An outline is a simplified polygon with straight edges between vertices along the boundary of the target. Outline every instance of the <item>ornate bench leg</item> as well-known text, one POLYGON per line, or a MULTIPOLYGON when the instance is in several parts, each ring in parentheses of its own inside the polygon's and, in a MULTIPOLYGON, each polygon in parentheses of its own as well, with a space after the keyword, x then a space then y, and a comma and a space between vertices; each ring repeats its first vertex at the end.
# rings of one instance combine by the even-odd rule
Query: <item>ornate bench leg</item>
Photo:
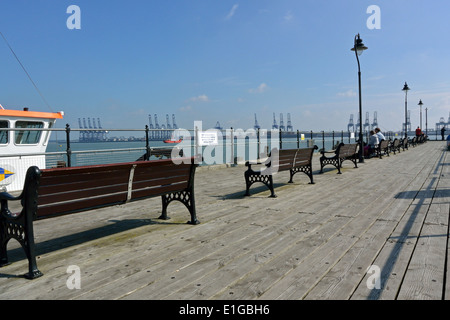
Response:
POLYGON ((253 182, 251 182, 251 172, 250 174, 247 170, 244 175, 245 177, 246 187, 246 191, 245 196, 250 196, 250 191, 249 193, 250 186, 251 186, 253 182))
POLYGON ((169 195, 163 195, 161 196, 162 202, 162 214, 157 218, 159 219, 164 220, 168 220, 171 218, 167 216, 167 209, 168 205, 172 200, 169 199, 169 195))
POLYGON ((29 272, 24 275, 26 279, 34 279, 42 276, 43 274, 38 270, 37 266, 35 250, 34 235, 32 221, 33 223, 32 213, 26 213, 22 212, 22 217, 17 219, 11 218, 7 218, 2 214, 0 225, 0 267, 2 267, 9 264, 7 254, 7 243, 14 238, 19 242, 24 250, 28 260, 29 272))
POLYGON ((320 164, 321 168, 319 173, 323 173, 323 169, 324 165, 321 157, 320 162, 320 164))
POLYGON ((191 216, 191 220, 187 223, 195 225, 201 223, 197 219, 196 214, 194 194, 193 190, 184 190, 186 191, 176 192, 164 195, 161 196, 162 200, 162 213, 159 219, 167 220, 170 219, 167 215, 167 208, 170 203, 175 200, 179 201, 185 205, 189 211, 191 216))
POLYGON ((245 173, 246 187, 246 191, 245 196, 250 196, 249 190, 251 185, 256 182, 260 182, 264 184, 268 187, 271 192, 271 193, 270 197, 275 198, 276 196, 274 191, 273 180, 272 175, 270 174, 268 175, 251 172, 246 171, 245 173))
POLYGON ((7 230, 8 230, 7 225, 6 218, 5 218, 9 213, 9 211, 7 205, 7 201, 2 199, 1 202, 0 223, 0 268, 9 264, 7 254, 7 244, 10 238, 8 235, 7 230))
POLYGON ((336 174, 342 174, 340 168, 341 170, 342 164, 343 161, 340 159, 338 159, 336 165, 334 166, 338 169, 338 173, 336 174))
POLYGON ((34 240, 33 240, 31 241, 30 241, 25 249, 29 262, 29 271, 26 275, 25 273, 25 278, 30 279, 34 279, 42 276, 43 274, 42 272, 38 270, 37 265, 35 251, 35 247, 34 240))
POLYGON ((310 179, 310 183, 308 184, 315 184, 314 180, 313 182, 313 178, 312 167, 310 166, 308 166, 307 172, 305 172, 309 177, 310 179))
POLYGON ((267 179, 267 183, 266 184, 271 192, 271 195, 268 197, 275 198, 277 197, 274 191, 273 179, 272 175, 269 175, 267 179))
POLYGON ((319 173, 323 173, 323 168, 327 165, 331 165, 335 166, 338 170, 338 174, 341 174, 340 169, 341 164, 340 159, 335 157, 331 158, 326 158, 326 157, 320 159, 321 165, 321 169, 319 173))
POLYGON ((358 157, 354 156, 350 159, 354 164, 354 167, 357 168, 358 168, 357 163, 357 158, 358 157))
POLYGON ((293 183, 293 177, 296 172, 293 171, 295 170, 290 169, 290 178, 288 182, 289 183, 293 183))
POLYGON ((28 279, 34 279, 42 276, 43 274, 38 270, 36 261, 35 246, 34 238, 33 217, 33 213, 35 212, 35 208, 33 211, 25 209, 24 222, 24 233, 23 237, 24 244, 21 243, 24 248, 29 261, 29 272, 24 276, 28 279))
POLYGON ((308 184, 314 184, 312 171, 312 167, 310 166, 305 166, 307 165, 299 167, 292 169, 290 169, 290 179, 288 183, 293 183, 293 176, 298 172, 302 172, 306 174, 310 179, 310 183, 308 184))
POLYGON ((4 236, 5 230, 4 232, 4 227, 2 222, 0 222, 0 267, 2 267, 11 264, 8 262, 7 251, 7 241, 4 236))

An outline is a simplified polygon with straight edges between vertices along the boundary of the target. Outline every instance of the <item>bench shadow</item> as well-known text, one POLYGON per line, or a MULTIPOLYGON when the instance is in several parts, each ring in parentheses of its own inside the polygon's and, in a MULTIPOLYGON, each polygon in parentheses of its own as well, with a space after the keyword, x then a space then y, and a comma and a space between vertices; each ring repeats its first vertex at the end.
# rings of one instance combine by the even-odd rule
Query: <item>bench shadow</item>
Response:
MULTIPOLYGON (((393 197, 396 199, 413 199, 417 198, 420 199, 425 197, 425 194, 427 194, 426 190, 411 190, 413 191, 408 191, 400 192, 393 197)), ((427 197, 429 198, 433 198, 450 197, 450 189, 446 188, 441 188, 437 190, 430 196, 427 197)))
MULTIPOLYGON (((251 186, 249 191, 250 193, 250 197, 264 197, 264 198, 268 197, 267 195, 263 194, 262 193, 266 192, 270 194, 270 189, 269 191, 268 187, 263 184, 259 184, 257 185, 253 185, 251 186)), ((222 195, 212 195, 212 197, 220 199, 225 200, 241 199, 246 198, 245 193, 246 193, 245 189, 245 185, 243 189, 243 190, 228 194, 222 195)), ((284 187, 282 186, 294 185, 287 182, 283 183, 283 182, 274 183, 274 187, 275 193, 277 192, 277 188, 284 187)), ((298 183, 299 185, 302 184, 302 180, 295 181, 295 176, 294 178, 294 184, 298 183)), ((304 180, 305 184, 310 182, 308 181, 310 180, 304 180)))
MULTIPOLYGON (((71 247, 90 241, 99 239, 129 230, 148 225, 165 225, 186 224, 179 222, 168 222, 171 220, 161 220, 157 221, 149 219, 126 219, 124 220, 108 220, 111 224, 64 236, 36 243, 36 256, 71 247)), ((8 261, 11 263, 26 259, 25 253, 20 244, 18 247, 8 250, 8 261)), ((8 275, 0 273, 0 277, 15 277, 12 275, 8 275)), ((18 242, 11 238, 9 245, 13 242, 18 243, 18 242)))
MULTIPOLYGON (((322 173, 320 170, 316 172, 313 172, 313 176, 315 174, 320 175, 327 172, 335 171, 337 175, 338 171, 339 170, 335 167, 329 166, 326 167, 324 167, 322 173)), ((343 169, 342 167, 341 170, 343 169)))
MULTIPOLYGON (((243 190, 228 194, 222 195, 212 195, 212 197, 217 198, 223 200, 232 200, 248 198, 245 195, 246 191, 245 190, 245 185, 243 189, 243 190)), ((268 192, 270 195, 270 191, 267 186, 266 186, 262 184, 260 185, 250 187, 250 197, 254 196, 258 197, 267 197, 267 195, 263 195, 259 193, 261 193, 268 192)), ((274 183, 274 185, 275 193, 277 187, 285 186, 287 184, 279 183, 274 183)))

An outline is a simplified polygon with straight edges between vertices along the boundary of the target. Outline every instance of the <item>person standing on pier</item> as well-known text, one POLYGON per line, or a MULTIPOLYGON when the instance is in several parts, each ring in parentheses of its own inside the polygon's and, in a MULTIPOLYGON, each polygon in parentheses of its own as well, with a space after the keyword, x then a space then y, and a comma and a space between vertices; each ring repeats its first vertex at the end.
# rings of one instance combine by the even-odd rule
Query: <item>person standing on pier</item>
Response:
POLYGON ((420 137, 422 134, 420 127, 418 126, 416 130, 416 137, 420 137))
POLYGON ((445 126, 443 126, 441 130, 442 141, 446 140, 444 139, 445 133, 445 126))

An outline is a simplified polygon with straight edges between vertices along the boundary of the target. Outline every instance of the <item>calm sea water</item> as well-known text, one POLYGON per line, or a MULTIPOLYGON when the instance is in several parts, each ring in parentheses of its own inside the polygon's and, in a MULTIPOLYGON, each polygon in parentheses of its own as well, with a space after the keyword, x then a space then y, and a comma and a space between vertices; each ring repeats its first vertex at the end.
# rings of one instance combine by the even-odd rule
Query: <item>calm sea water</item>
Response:
MULTIPOLYGON (((255 160, 258 155, 273 147, 280 147, 278 137, 277 139, 267 140, 262 139, 258 147, 256 139, 235 139, 232 149, 231 139, 225 139, 216 146, 196 147, 193 145, 193 141, 184 141, 180 144, 166 144, 161 141, 150 141, 150 148, 170 148, 175 147, 182 148, 185 155, 189 156, 200 152, 204 159, 203 165, 207 165, 227 163, 232 163, 239 161, 255 160)), ((145 152, 145 141, 126 141, 122 142, 103 142, 87 143, 71 142, 70 147, 72 152, 71 159, 71 165, 73 166, 114 163, 135 161, 141 157, 145 152)), ((327 150, 332 149, 333 145, 340 142, 341 138, 326 137, 325 140, 320 139, 316 139, 312 142, 306 138, 297 142, 297 138, 283 138, 281 147, 282 149, 301 148, 305 148, 309 145, 317 145, 319 149, 324 148, 327 150)), ((58 153, 47 156, 47 167, 53 167, 63 162, 68 163, 67 154, 67 146, 66 142, 58 141, 50 141, 46 151, 49 153, 58 153)), ((349 141, 348 138, 344 138, 344 143, 354 143, 354 139, 349 141)))
MULTIPOLYGON (((255 160, 258 154, 263 153, 267 148, 280 147, 278 139, 266 140, 262 139, 259 148, 256 139, 250 139, 236 139, 232 149, 231 139, 225 139, 216 146, 196 147, 193 145, 193 141, 184 141, 180 144, 166 144, 162 141, 150 141, 150 148, 168 148, 177 147, 182 148, 185 156, 192 156, 198 152, 202 154, 204 161, 203 165, 207 165, 227 163, 232 163, 239 161, 255 160)), ((75 166, 101 164, 127 162, 135 161, 145 154, 145 141, 124 141, 122 142, 105 142, 87 143, 71 142, 71 165, 75 166)), ((281 147, 282 149, 305 148, 309 145, 317 145, 319 149, 331 150, 338 142, 351 143, 355 143, 355 139, 346 137, 342 140, 341 135, 336 135, 335 137, 315 138, 312 142, 307 138, 298 142, 296 137, 283 138, 281 147)), ((54 167, 63 162, 67 164, 68 160, 66 151, 67 147, 65 142, 52 140, 48 143, 47 152, 58 154, 47 155, 47 167, 54 167)), ((436 136, 430 136, 430 140, 435 140, 436 136)), ((399 138, 398 135, 392 138, 399 138)))

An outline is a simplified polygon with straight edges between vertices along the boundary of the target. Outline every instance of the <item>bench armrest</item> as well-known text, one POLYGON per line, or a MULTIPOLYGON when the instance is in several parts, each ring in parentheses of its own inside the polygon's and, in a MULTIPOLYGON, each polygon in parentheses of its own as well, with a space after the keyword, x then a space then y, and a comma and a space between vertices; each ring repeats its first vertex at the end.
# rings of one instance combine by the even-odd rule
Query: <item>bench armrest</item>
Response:
POLYGON ((1 192, 0 195, 0 201, 1 199, 3 204, 3 201, 12 201, 21 200, 22 198, 22 193, 21 195, 16 197, 6 192, 1 192))
POLYGON ((253 165, 260 165, 263 163, 259 162, 247 161, 245 162, 245 166, 250 167, 253 165))
POLYGON ((250 160, 245 162, 245 166, 251 167, 249 166, 253 165, 260 165, 267 164, 269 162, 270 164, 270 157, 267 157, 267 155, 263 155, 265 156, 256 160, 250 160))
POLYGON ((260 159, 253 161, 247 161, 245 162, 245 166, 248 167, 248 170, 252 170, 251 167, 253 165, 265 165, 266 167, 270 167, 271 163, 271 157, 268 157, 264 159, 260 159))
POLYGON ((7 219, 16 217, 16 215, 13 215, 9 209, 8 205, 8 201, 15 201, 22 200, 23 196, 23 192, 18 196, 16 197, 6 192, 1 192, 0 195, 0 202, 1 204, 0 209, 0 213, 3 217, 7 219))
POLYGON ((334 150, 326 151, 324 150, 319 151, 322 152, 320 153, 324 155, 326 153, 336 153, 336 150, 334 150))

